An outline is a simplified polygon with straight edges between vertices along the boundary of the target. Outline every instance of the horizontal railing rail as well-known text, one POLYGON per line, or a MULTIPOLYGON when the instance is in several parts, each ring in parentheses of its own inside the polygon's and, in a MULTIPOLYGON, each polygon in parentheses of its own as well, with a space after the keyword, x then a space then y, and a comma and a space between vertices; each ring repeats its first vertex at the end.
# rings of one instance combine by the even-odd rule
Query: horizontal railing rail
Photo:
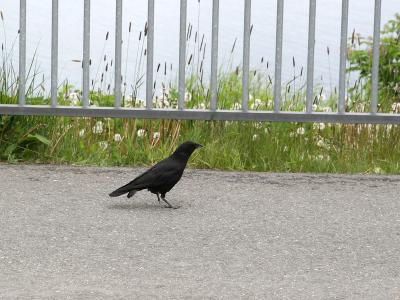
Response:
POLYGON ((51 105, 47 106, 39 105, 26 105, 25 95, 26 91, 26 0, 20 0, 19 61, 19 74, 18 105, 0 104, 0 115, 42 115, 99 117, 188 119, 199 120, 226 120, 312 122, 353 123, 400 123, 400 114, 378 113, 378 87, 381 14, 381 0, 375 0, 374 15, 372 79, 370 113, 350 113, 345 111, 346 87, 346 70, 349 0, 342 0, 340 52, 339 89, 337 107, 337 112, 322 113, 313 111, 314 89, 314 59, 316 16, 316 0, 309 0, 308 47, 305 112, 293 112, 281 111, 282 75, 282 51, 284 8, 284 0, 277 0, 275 70, 273 102, 274 106, 273 111, 254 111, 248 109, 249 103, 250 45, 251 23, 251 0, 244 0, 243 70, 242 83, 242 107, 240 111, 218 109, 218 84, 217 80, 218 64, 219 10, 219 0, 213 0, 211 60, 210 83, 210 109, 203 110, 185 109, 185 86, 187 7, 187 0, 180 0, 180 18, 178 96, 177 109, 157 109, 153 107, 153 98, 154 88, 153 84, 154 50, 154 18, 155 0, 148 0, 146 71, 146 95, 145 108, 129 108, 121 107, 122 93, 122 74, 121 70, 122 44, 122 22, 123 0, 116 0, 115 43, 114 107, 90 107, 89 69, 90 64, 90 0, 84 0, 82 80, 82 107, 59 106, 57 102, 58 86, 58 0, 52 0, 52 37, 51 60, 51 105))

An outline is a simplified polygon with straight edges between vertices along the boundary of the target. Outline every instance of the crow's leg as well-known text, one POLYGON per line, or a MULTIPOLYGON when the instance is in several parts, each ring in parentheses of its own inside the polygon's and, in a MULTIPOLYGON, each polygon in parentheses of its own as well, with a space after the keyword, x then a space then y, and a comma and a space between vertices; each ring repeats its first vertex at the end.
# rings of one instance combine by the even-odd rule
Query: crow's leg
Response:
POLYGON ((158 199, 159 205, 160 203, 160 197, 159 193, 156 194, 158 199))
POLYGON ((180 207, 173 207, 165 198, 165 194, 163 195, 161 195, 161 199, 169 206, 166 207, 176 209, 180 207))

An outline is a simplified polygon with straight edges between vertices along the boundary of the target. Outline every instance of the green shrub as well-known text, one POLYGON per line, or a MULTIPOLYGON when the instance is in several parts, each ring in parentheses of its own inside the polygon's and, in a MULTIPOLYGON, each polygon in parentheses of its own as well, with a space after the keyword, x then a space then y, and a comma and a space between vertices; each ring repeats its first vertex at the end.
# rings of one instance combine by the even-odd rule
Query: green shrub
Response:
MULTIPOLYGON (((398 110, 395 103, 400 102, 400 14, 396 14, 394 18, 387 23, 381 33, 379 72, 379 111, 386 112, 393 110, 398 110)), ((348 57, 350 65, 348 69, 349 73, 355 72, 360 76, 354 86, 349 89, 350 94, 354 96, 352 103, 357 102, 357 100, 366 101, 370 99, 371 89, 372 53, 373 42, 371 37, 365 38, 359 36, 353 33, 349 47, 348 57)))

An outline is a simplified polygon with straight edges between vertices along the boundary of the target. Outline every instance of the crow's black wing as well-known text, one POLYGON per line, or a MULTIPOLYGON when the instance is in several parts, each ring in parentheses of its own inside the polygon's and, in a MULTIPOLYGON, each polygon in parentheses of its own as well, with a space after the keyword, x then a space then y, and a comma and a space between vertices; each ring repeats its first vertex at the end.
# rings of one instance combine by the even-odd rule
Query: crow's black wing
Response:
POLYGON ((185 165, 178 161, 169 157, 161 161, 145 172, 127 184, 121 187, 109 194, 112 197, 116 197, 134 190, 140 190, 148 188, 161 187, 164 185, 169 185, 174 182, 174 184, 179 180, 183 172, 185 165))

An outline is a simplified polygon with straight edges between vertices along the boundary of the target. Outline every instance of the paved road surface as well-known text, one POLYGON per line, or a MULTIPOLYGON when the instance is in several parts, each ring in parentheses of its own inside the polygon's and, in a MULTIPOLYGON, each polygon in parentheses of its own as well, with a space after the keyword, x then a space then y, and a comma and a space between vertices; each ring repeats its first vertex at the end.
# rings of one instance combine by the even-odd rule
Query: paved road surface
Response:
POLYGON ((140 173, 143 169, 0 165, 0 299, 146 299, 153 298, 176 299, 185 298, 266 299, 400 299, 400 177, 238 173, 188 170, 183 179, 167 197, 172 203, 182 207, 176 210, 160 208, 155 196, 142 191, 131 200, 124 198, 108 198, 107 193, 140 173))

